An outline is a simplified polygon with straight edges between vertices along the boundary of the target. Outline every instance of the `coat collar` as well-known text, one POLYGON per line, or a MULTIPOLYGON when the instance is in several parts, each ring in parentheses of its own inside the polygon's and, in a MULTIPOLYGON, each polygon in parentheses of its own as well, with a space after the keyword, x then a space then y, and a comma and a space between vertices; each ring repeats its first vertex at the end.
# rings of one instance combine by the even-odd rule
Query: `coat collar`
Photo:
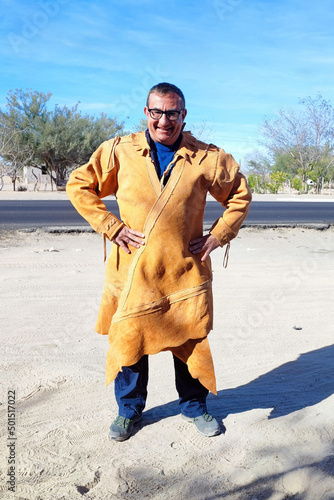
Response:
MULTIPOLYGON (((184 158, 191 163, 191 158, 195 157, 198 150, 198 144, 196 138, 188 131, 182 133, 182 137, 180 145, 178 151, 174 154, 184 158)), ((148 156, 150 150, 149 145, 145 136, 145 132, 132 133, 131 136, 133 145, 138 152, 143 156, 148 156)))

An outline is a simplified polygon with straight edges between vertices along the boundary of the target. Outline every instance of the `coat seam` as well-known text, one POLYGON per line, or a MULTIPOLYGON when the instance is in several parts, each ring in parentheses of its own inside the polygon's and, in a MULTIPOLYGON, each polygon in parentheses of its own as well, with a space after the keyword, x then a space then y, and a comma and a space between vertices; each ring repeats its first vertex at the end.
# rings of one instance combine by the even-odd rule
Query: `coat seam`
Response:
POLYGON ((150 302, 146 304, 132 308, 120 314, 115 314, 111 323, 114 324, 127 319, 144 315, 151 314, 158 312, 164 309, 164 306, 169 306, 176 303, 191 299, 202 294, 206 293, 210 286, 211 280, 207 280, 199 285, 178 291, 179 292, 173 292, 155 301, 150 302))
POLYGON ((148 232, 146 242, 144 246, 137 250, 136 254, 134 256, 129 269, 129 274, 131 273, 128 280, 128 287, 126 292, 126 296, 122 300, 119 306, 119 310, 122 310, 125 304, 131 289, 134 275, 138 262, 141 256, 144 252, 147 247, 148 243, 148 239, 154 227, 157 220, 167 204, 181 176, 183 172, 185 161, 185 159, 179 175, 175 180, 173 186, 171 186, 170 192, 166 200, 162 205, 159 211, 157 210, 159 202, 163 196, 166 192, 166 188, 162 191, 154 204, 147 217, 144 225, 143 232, 145 234, 147 226, 147 222, 151 216, 153 218, 155 211, 157 213, 148 232), (132 267, 134 269, 130 269, 132 267))

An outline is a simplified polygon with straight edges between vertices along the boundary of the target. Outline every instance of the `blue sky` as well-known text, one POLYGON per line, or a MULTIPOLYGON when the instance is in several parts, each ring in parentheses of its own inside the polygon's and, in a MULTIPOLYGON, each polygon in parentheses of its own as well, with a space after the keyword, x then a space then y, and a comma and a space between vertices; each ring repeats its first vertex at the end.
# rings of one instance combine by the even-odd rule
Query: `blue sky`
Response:
POLYGON ((5 107, 8 90, 16 88, 28 88, 53 94, 50 105, 73 105, 80 100, 80 111, 92 114, 104 112, 125 122, 126 129, 131 130, 143 116, 146 95, 149 88, 160 81, 168 81, 179 86, 185 94, 188 112, 186 127, 199 131, 205 123, 205 134, 215 143, 234 155, 238 161, 258 146, 259 128, 265 117, 272 117, 279 108, 297 106, 299 98, 320 93, 334 104, 334 10, 332 0, 170 0, 166 2, 143 0, 80 1, 76 0, 0 0, 1 9, 0 22, 1 35, 0 58, 0 108, 5 107))

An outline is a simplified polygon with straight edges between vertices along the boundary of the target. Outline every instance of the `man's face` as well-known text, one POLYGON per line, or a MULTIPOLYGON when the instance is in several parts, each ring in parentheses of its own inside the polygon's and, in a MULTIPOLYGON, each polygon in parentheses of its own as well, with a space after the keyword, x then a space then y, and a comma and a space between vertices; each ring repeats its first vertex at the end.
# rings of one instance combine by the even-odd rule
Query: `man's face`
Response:
POLYGON ((158 142, 164 145, 172 145, 178 138, 181 132, 183 123, 187 113, 186 108, 181 112, 177 120, 173 121, 169 120, 165 114, 158 120, 152 119, 147 109, 155 109, 163 111, 174 110, 180 111, 182 108, 182 102, 179 96, 174 93, 163 95, 152 93, 149 99, 149 107, 144 107, 144 112, 147 117, 149 133, 154 142, 158 142))

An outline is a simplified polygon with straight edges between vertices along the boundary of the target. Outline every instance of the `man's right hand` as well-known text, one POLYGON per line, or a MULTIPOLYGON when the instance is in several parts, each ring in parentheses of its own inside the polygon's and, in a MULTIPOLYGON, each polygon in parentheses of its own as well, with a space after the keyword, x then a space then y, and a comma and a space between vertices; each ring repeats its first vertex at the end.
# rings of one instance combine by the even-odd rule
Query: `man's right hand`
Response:
POLYGON ((130 254, 131 252, 127 245, 130 245, 136 248, 140 248, 140 245, 145 245, 145 241, 142 239, 146 236, 142 233, 129 228, 126 226, 124 226, 118 231, 112 241, 122 248, 126 253, 130 254))

